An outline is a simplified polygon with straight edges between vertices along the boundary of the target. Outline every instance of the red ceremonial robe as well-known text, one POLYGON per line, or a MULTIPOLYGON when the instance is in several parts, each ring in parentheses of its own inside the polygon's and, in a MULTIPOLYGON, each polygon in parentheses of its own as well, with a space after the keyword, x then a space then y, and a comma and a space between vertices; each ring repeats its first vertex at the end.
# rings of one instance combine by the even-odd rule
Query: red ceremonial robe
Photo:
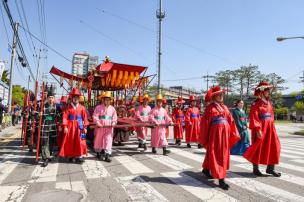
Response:
POLYGON ((185 118, 186 134, 186 143, 194 142, 198 142, 199 141, 200 129, 200 113, 198 108, 196 107, 189 107, 186 112, 185 118), (191 122, 191 126, 190 124, 191 122))
POLYGON ((210 170, 212 176, 217 179, 222 179, 226 177, 226 172, 229 168, 230 164, 230 149, 236 142, 240 140, 240 136, 239 134, 233 118, 228 108, 222 104, 212 103, 207 106, 201 119, 201 143, 207 151, 205 157, 202 167, 210 170))
POLYGON ((77 118, 79 115, 82 119, 82 120, 84 127, 88 126, 89 124, 85 107, 79 104, 75 107, 71 104, 69 104, 69 105, 63 114, 63 126, 68 128, 68 133, 64 136, 61 149, 59 155, 63 157, 79 157, 83 155, 87 154, 87 150, 86 141, 85 139, 81 139, 81 132, 79 128, 79 124, 77 118))
POLYGON ((176 108, 173 111, 172 116, 172 120, 176 125, 174 127, 174 139, 183 139, 183 132, 184 132, 183 128, 185 124, 184 119, 184 114, 182 109, 176 108))
POLYGON ((280 150, 281 148, 279 139, 275 128, 273 108, 271 102, 268 100, 264 100, 259 97, 251 106, 250 112, 249 116, 250 122, 249 128, 251 129, 251 134, 252 144, 243 155, 247 160, 254 164, 258 164, 271 165, 278 164, 280 159, 280 150), (262 138, 258 138, 256 134, 259 129, 262 133, 262 138))

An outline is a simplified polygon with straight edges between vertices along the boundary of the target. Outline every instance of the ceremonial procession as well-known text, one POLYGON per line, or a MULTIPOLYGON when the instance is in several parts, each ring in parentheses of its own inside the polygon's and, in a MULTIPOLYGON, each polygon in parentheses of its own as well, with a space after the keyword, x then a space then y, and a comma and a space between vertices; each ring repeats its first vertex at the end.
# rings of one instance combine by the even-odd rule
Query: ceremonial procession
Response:
MULTIPOLYGON (((214 2, 182 1, 174 5, 168 1, 159 0, 144 3, 138 0, 134 1, 93 2, 59 1, 37 0, 21 1, 0 0, 1 11, 0 36, 1 41, 8 44, 9 50, 5 51, 5 44, 0 47, 0 72, 2 76, 0 84, 0 202, 81 201, 153 201, 157 202, 178 201, 230 201, 277 201, 304 202, 304 93, 303 87, 291 82, 299 78, 304 84, 304 75, 291 68, 286 72, 287 60, 293 61, 292 65, 300 65, 296 58, 286 53, 286 49, 268 41, 270 27, 277 33, 284 33, 275 24, 276 20, 272 18, 267 22, 263 8, 272 9, 275 16, 280 16, 282 7, 272 2, 261 1, 242 3, 238 1, 229 3, 219 0, 214 2), (150 12, 156 8, 157 25, 157 63, 145 59, 153 45, 143 31, 154 34, 154 29, 150 29, 150 12), (249 21, 264 34, 263 43, 256 41, 249 43, 256 58, 243 51, 246 37, 252 37, 246 29, 251 29, 249 21), (210 22, 219 24, 228 33, 224 38, 204 17, 215 16, 210 22), (190 11, 189 18, 197 24, 184 23, 180 15, 183 9, 190 11), (239 25, 246 28, 236 38, 229 33, 239 25), (246 15, 253 9, 262 16, 255 19, 246 15), (255 23, 268 24, 268 30, 263 30, 255 23), (205 51, 203 47, 218 51, 220 55, 205 51), (164 5, 172 15, 166 16, 164 5), (238 63, 231 61, 229 57, 238 59, 238 63), (33 24, 37 19, 38 15, 38 26, 33 24), (204 6, 212 8, 212 13, 204 6), (230 44, 229 49, 223 44, 230 44), (201 34, 196 36, 195 30, 201 34), (232 43, 226 37, 231 37, 232 43)), ((299 1, 296 7, 289 7, 287 11, 303 16, 299 1)), ((304 37, 278 37, 275 43, 290 39, 296 39, 304 37)), ((284 21, 284 26, 297 29, 284 21)), ((293 48, 303 49, 289 45, 289 50, 293 48)))

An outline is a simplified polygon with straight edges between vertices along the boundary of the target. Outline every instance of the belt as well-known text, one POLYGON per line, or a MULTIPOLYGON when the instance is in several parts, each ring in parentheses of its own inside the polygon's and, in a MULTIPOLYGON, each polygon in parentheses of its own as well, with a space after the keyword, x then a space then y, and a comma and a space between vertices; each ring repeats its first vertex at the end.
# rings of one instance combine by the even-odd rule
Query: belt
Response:
POLYGON ((263 113, 265 114, 260 114, 259 117, 261 120, 267 120, 271 119, 272 115, 271 113, 263 113))
POLYGON ((200 116, 197 114, 191 114, 190 117, 193 118, 198 118, 200 116))
POLYGON ((46 116, 44 120, 49 121, 53 121, 54 119, 54 117, 50 116, 46 116))
POLYGON ((112 120, 112 116, 104 115, 98 117, 100 118, 98 119, 103 120, 112 120))
POLYGON ((179 119, 184 119, 184 116, 182 116, 176 115, 175 117, 179 119))
POLYGON ((82 116, 80 115, 69 115, 68 118, 68 120, 77 120, 81 118, 82 120, 82 116))
POLYGON ((217 116, 215 117, 214 117, 210 120, 212 120, 211 123, 212 125, 217 124, 224 124, 229 122, 227 121, 226 117, 222 116, 217 116))
POLYGON ((142 112, 141 111, 140 116, 148 116, 150 114, 146 112, 142 112))
POLYGON ((155 116, 153 117, 157 120, 164 120, 164 116, 155 116))

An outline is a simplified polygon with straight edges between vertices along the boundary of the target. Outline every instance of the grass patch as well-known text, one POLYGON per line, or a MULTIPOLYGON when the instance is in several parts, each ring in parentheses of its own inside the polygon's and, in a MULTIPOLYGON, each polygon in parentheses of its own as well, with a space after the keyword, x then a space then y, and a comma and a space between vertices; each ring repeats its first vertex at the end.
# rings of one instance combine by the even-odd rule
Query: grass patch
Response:
POLYGON ((294 132, 295 135, 299 135, 304 136, 304 130, 302 130, 294 132))
POLYGON ((284 123, 282 124, 292 123, 292 121, 288 120, 275 120, 275 123, 284 123))

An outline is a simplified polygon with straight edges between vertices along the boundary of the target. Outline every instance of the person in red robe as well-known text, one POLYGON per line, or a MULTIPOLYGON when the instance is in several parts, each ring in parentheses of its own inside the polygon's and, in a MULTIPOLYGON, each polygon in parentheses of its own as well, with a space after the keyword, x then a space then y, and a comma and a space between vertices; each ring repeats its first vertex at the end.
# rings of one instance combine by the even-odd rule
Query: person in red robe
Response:
POLYGON ((196 100, 195 96, 190 96, 190 107, 187 109, 185 117, 186 138, 187 147, 190 148, 191 148, 191 144, 189 143, 198 143, 198 148, 201 148, 201 144, 199 143, 200 127, 200 111, 196 106, 196 100))
POLYGON ((227 190, 229 189, 229 185, 224 181, 228 169, 230 165, 230 149, 240 138, 238 131, 233 118, 229 110, 223 103, 223 97, 224 91, 218 86, 216 86, 211 88, 208 92, 209 96, 206 97, 212 100, 208 106, 207 106, 201 119, 201 130, 200 139, 201 143, 206 150, 206 153, 204 161, 202 165, 203 169, 202 172, 207 178, 212 179, 219 179, 219 185, 222 189, 227 190))
POLYGON ((89 124, 85 107, 79 104, 79 99, 80 93, 77 88, 73 88, 70 94, 72 101, 67 107, 63 114, 63 122, 62 124, 64 128, 64 132, 65 136, 64 136, 61 148, 59 155, 62 157, 68 157, 70 162, 77 161, 75 162, 80 164, 84 162, 82 156, 87 154, 87 147, 85 137, 87 130, 86 128, 89 124))
POLYGON ((67 104, 68 99, 67 96, 62 96, 60 100, 60 115, 58 131, 57 136, 58 151, 60 151, 61 146, 63 141, 64 135, 63 127, 62 123, 63 117, 63 113, 66 109, 68 105, 67 104))
POLYGON ((178 97, 177 101, 176 102, 176 106, 173 111, 172 116, 172 120, 174 123, 175 124, 174 129, 174 138, 176 141, 176 143, 179 147, 181 144, 181 142, 183 138, 183 136, 185 124, 183 108, 184 101, 185 102, 182 97, 178 97))
POLYGON ((280 143, 275 127, 274 118, 274 114, 272 104, 269 98, 270 92, 273 87, 266 82, 262 80, 255 89, 254 95, 259 97, 252 103, 249 116, 250 121, 249 126, 251 130, 251 140, 252 144, 243 155, 245 158, 253 164, 253 174, 259 176, 263 176, 259 169, 259 164, 267 165, 266 173, 272 175, 276 177, 280 177, 281 173, 276 172, 274 165, 279 163, 280 157, 280 152, 281 148, 280 143))

